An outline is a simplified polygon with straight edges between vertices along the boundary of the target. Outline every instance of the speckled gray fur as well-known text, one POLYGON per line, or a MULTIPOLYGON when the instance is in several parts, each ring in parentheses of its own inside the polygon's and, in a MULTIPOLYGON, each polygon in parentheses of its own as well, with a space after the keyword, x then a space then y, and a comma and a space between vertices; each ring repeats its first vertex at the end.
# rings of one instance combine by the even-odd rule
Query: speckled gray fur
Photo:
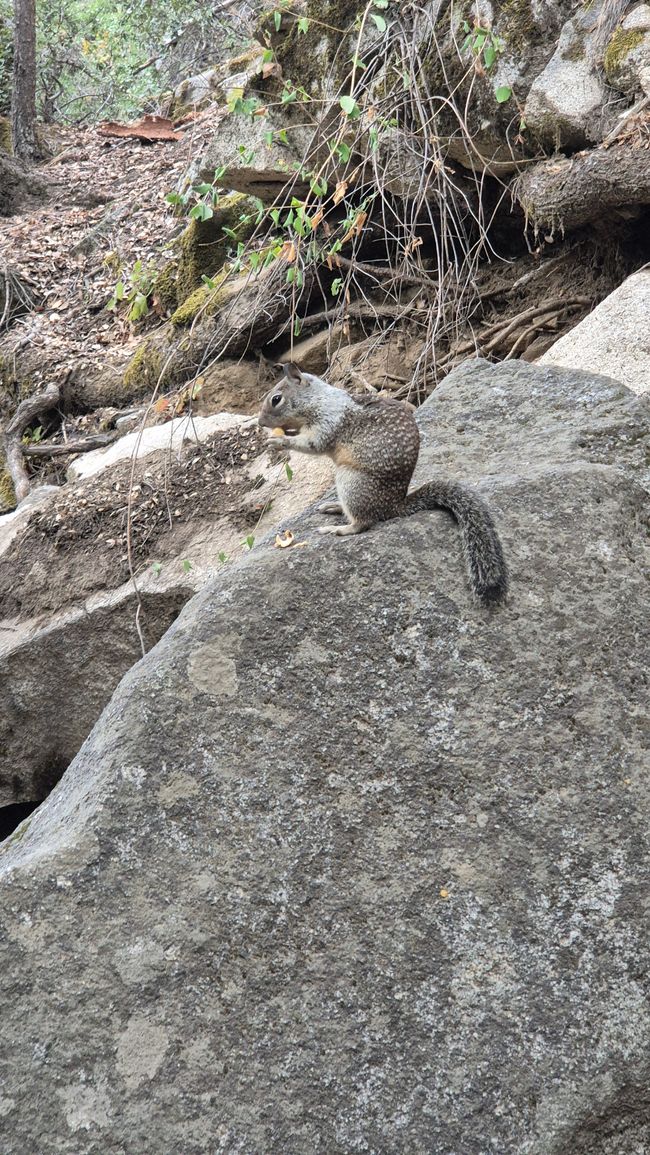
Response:
POLYGON ((344 545, 312 532, 322 517, 314 509, 290 527, 306 547, 283 551, 262 543, 193 600, 158 646, 129 673, 56 791, 0 852, 0 1148, 3 1155, 646 1155, 650 1148, 648 652, 647 403, 605 378, 512 362, 499 366, 474 362, 451 375, 421 412, 420 482, 438 474, 479 487, 497 516, 512 569, 510 601, 495 614, 477 605, 461 580, 458 532, 447 516, 429 512, 383 524, 344 545))
POLYGON ((356 535, 381 522, 427 510, 448 509, 459 523, 466 566, 473 593, 488 606, 504 601, 508 586, 507 568, 497 530, 486 504, 470 488, 436 477, 409 494, 409 487, 418 459, 420 437, 414 411, 400 402, 371 395, 351 395, 291 363, 285 366, 285 375, 266 396, 259 415, 259 425, 273 429, 272 443, 279 447, 330 457, 334 463, 338 503, 321 506, 323 512, 345 515, 345 525, 321 527, 320 532, 344 536, 356 535))

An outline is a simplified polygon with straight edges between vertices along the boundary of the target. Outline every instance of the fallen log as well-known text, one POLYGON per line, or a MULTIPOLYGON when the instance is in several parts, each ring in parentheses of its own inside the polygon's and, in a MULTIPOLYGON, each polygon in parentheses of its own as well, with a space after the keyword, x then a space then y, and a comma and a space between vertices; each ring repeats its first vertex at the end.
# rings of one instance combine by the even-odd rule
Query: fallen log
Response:
POLYGON ((602 217, 610 211, 650 204, 650 149, 642 139, 580 153, 571 159, 557 158, 542 162, 519 176, 514 185, 514 194, 535 229, 565 230, 574 229, 602 217))

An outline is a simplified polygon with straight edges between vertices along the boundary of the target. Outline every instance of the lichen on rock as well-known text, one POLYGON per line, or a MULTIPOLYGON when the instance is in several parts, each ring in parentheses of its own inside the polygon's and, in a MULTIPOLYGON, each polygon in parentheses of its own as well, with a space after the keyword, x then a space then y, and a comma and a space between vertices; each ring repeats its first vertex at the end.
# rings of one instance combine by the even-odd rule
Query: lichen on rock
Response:
POLYGON ((604 55, 604 67, 607 78, 611 86, 631 97, 642 90, 650 84, 650 31, 635 27, 629 28, 621 27, 616 30, 611 38, 604 55))

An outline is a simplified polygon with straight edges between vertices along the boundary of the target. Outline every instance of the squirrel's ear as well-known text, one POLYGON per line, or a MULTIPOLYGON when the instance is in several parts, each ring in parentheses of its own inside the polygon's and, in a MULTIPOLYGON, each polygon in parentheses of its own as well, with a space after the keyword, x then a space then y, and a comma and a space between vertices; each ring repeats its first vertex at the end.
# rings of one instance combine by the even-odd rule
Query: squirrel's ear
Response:
POLYGON ((297 364, 293 362, 283 363, 282 367, 285 377, 290 381, 298 385, 301 382, 303 375, 301 370, 297 364))

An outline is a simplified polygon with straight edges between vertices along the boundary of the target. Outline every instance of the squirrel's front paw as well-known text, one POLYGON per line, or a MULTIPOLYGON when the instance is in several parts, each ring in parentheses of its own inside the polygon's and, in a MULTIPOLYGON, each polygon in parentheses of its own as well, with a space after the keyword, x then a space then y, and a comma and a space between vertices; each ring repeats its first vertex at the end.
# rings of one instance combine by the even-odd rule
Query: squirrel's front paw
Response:
POLYGON ((270 459, 272 464, 285 457, 289 449, 289 439, 285 434, 279 435, 268 436, 266 447, 269 453, 270 459))

